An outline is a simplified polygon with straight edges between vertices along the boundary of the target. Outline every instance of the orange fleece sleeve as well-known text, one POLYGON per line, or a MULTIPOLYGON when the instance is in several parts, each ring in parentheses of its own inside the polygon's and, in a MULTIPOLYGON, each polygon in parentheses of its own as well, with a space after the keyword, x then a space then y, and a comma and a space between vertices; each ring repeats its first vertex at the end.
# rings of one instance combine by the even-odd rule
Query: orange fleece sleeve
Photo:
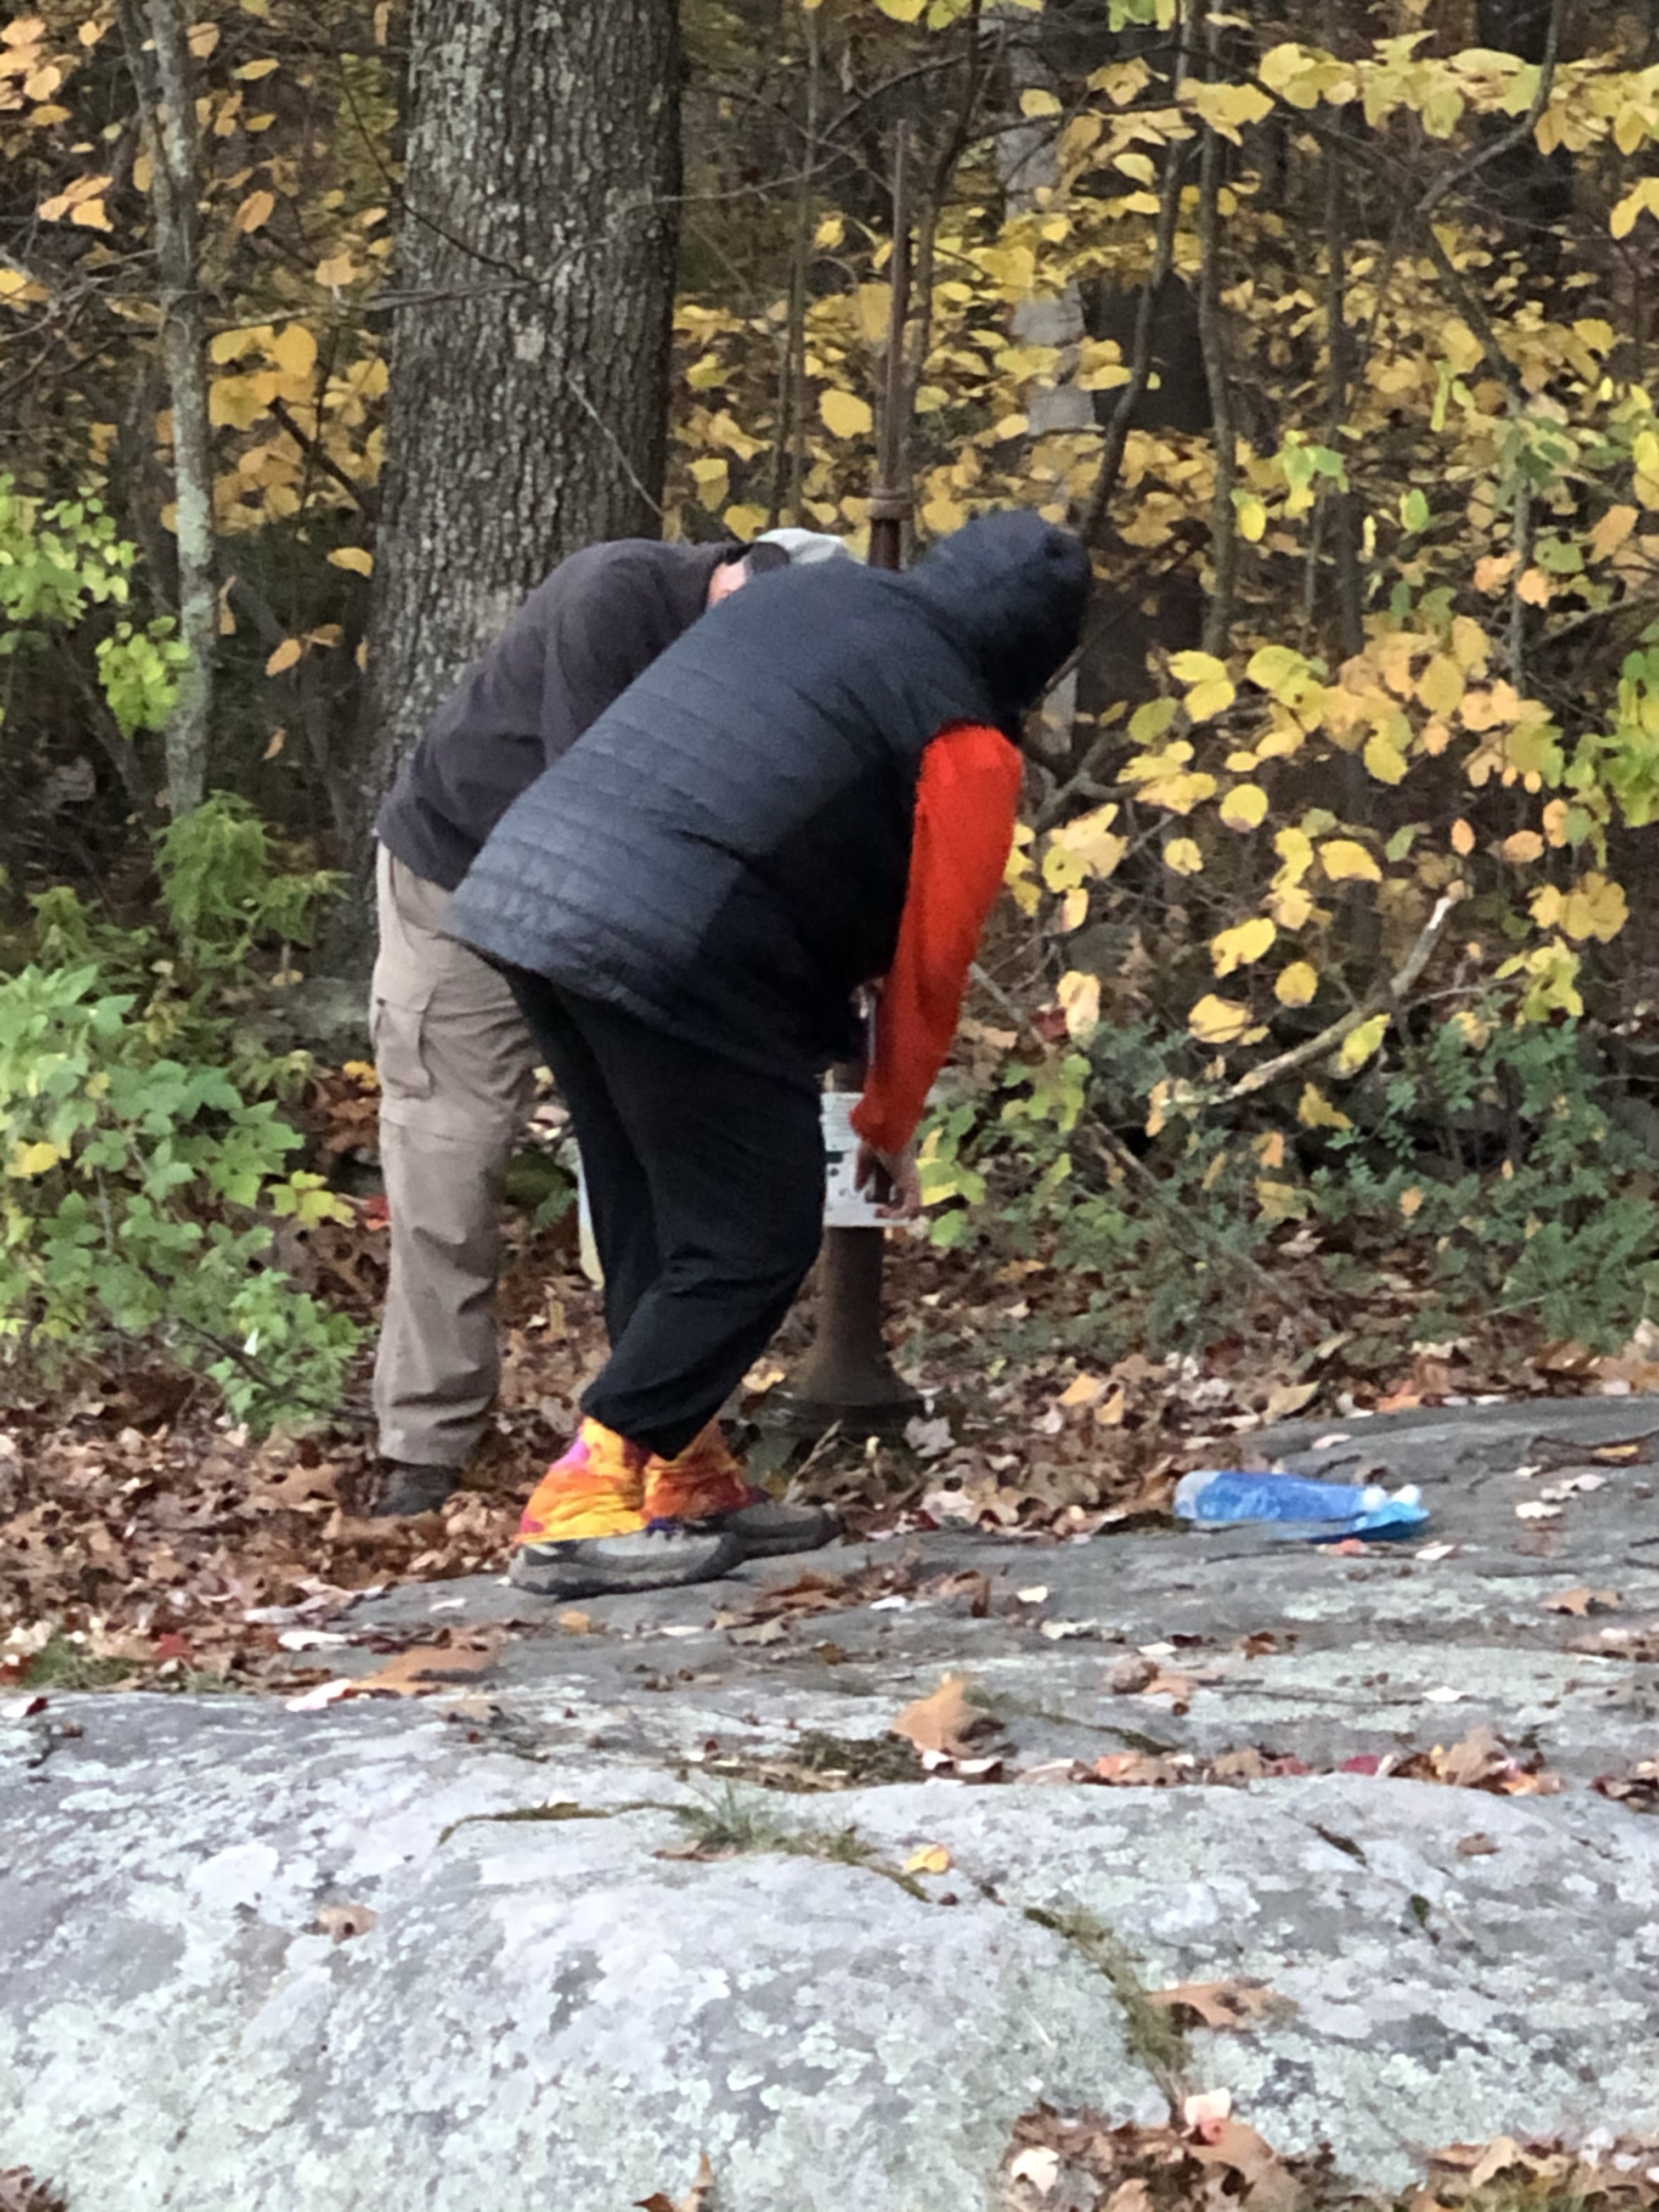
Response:
POLYGON ((916 793, 908 880, 893 965, 881 988, 876 1027, 876 1053, 853 1124, 860 1136, 880 1152, 896 1152, 913 1134, 954 1035, 967 978, 982 930, 1002 883, 1013 834, 1022 780, 1022 757, 1011 740, 989 726, 960 724, 938 734, 925 750, 916 793))

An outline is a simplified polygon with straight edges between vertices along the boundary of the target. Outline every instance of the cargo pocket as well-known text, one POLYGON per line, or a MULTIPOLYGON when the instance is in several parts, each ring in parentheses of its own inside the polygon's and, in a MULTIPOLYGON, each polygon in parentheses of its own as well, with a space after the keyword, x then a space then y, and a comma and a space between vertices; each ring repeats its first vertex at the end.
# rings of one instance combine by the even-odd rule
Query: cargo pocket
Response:
POLYGON ((393 1107, 399 1101, 424 1101, 433 1095, 434 1079, 425 1047, 425 1030, 436 981, 401 989, 396 995, 374 992, 370 1008, 370 1037, 384 1103, 393 1107))

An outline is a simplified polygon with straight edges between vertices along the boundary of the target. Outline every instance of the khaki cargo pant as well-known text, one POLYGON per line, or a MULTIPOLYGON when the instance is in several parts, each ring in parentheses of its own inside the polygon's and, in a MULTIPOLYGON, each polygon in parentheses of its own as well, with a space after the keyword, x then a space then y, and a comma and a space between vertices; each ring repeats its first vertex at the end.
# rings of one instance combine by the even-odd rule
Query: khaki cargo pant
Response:
POLYGON ((372 983, 370 1027, 381 1091, 380 1145, 391 1221, 391 1270, 373 1387, 381 1455, 406 1464, 460 1468, 481 1437, 497 1391, 501 1367, 495 1311, 504 1183, 511 1153, 529 1109, 537 1057, 511 992, 501 975, 463 946, 439 934, 451 894, 414 873, 382 848, 376 864, 380 946, 372 983))

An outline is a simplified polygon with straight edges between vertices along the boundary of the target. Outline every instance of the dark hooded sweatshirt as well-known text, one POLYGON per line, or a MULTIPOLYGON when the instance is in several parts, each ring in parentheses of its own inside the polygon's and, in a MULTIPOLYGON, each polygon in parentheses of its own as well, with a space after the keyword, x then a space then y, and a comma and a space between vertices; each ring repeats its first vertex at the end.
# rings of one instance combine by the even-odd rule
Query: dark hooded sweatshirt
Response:
POLYGON ((627 538, 592 546, 568 557, 528 596, 499 639, 469 668, 443 702, 380 808, 374 829, 379 840, 414 872, 453 891, 508 805, 605 711, 650 663, 703 614, 714 570, 740 549, 729 543, 705 547, 627 538))
POLYGON ((1018 511, 970 523, 903 576, 835 562, 760 577, 685 634, 505 813, 455 896, 449 931, 497 963, 538 973, 570 994, 622 1007, 648 1025, 769 1072, 810 1071, 853 1050, 852 993, 893 968, 906 909, 924 757, 937 739, 969 730, 974 759, 958 800, 981 792, 1003 817, 993 831, 1006 858, 1019 766, 1012 739, 1023 715, 1077 643, 1089 582, 1088 558, 1075 538, 1018 511))

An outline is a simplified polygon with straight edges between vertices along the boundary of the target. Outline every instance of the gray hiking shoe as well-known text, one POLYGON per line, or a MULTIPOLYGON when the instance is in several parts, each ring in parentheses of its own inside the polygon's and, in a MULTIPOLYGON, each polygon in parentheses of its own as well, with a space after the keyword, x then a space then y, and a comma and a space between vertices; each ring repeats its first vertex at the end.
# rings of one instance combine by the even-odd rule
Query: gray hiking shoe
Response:
POLYGON ((459 1470, 453 1467, 380 1461, 374 1470, 368 1505, 370 1517, 404 1516, 437 1511, 459 1486, 459 1470))
POLYGON ((840 1524, 832 1512, 817 1505, 783 1503, 759 1492, 750 1503, 694 1524, 698 1528, 723 1531, 738 1540, 744 1559, 772 1557, 817 1549, 833 1540, 840 1524))
POLYGON ((717 1579, 727 1573, 744 1556, 739 1540, 724 1528, 706 1524, 665 1523, 625 1535, 516 1545, 507 1571, 513 1586, 538 1595, 565 1599, 649 1592, 717 1579))

